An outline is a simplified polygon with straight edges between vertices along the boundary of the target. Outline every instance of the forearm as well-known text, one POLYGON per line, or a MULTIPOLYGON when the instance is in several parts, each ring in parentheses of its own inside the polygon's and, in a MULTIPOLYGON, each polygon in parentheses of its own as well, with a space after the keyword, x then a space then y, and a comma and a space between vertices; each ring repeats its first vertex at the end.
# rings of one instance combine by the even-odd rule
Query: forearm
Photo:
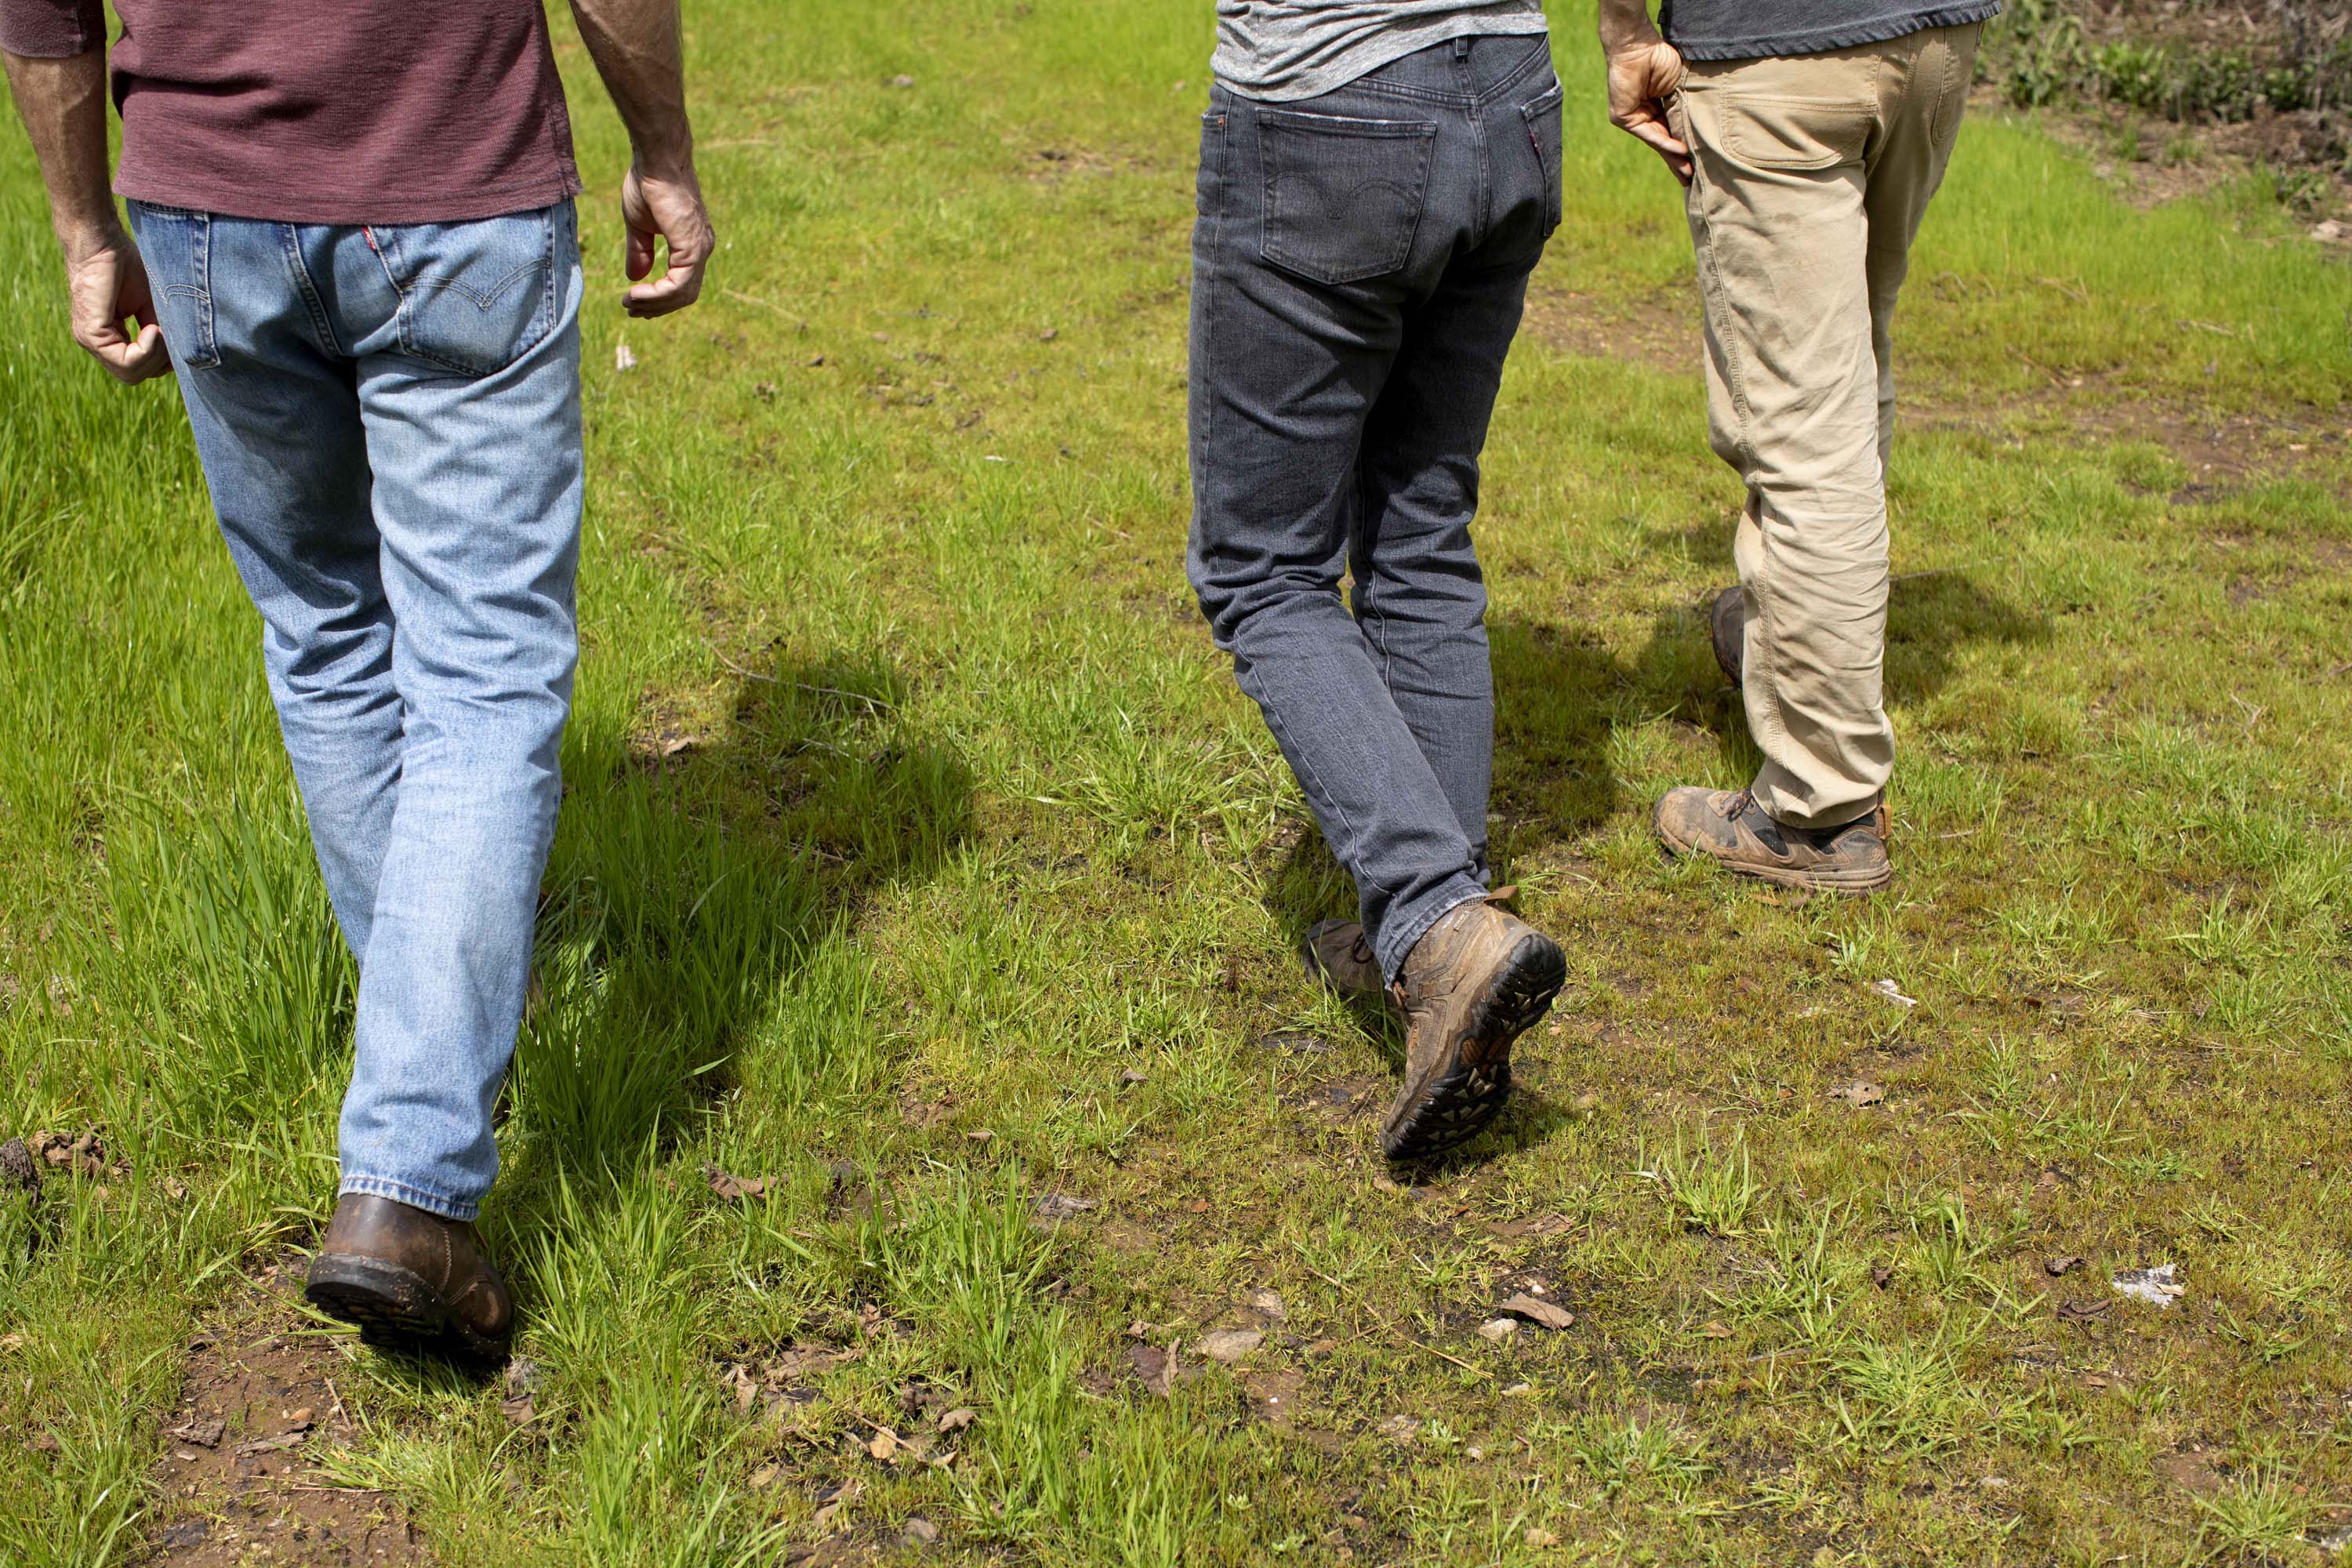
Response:
POLYGON ((691 168, 692 138, 686 109, 678 0, 572 0, 572 10, 592 58, 630 136, 636 165, 649 176, 677 177, 691 168))
POLYGON ((58 59, 5 54, 6 72, 17 108, 39 163, 49 201, 54 231, 70 258, 78 259, 119 239, 121 226, 110 191, 106 116, 106 69, 102 47, 58 59))
POLYGON ((1657 42, 1659 35, 1650 15, 1646 0, 1599 0, 1599 35, 1605 54, 1657 42))

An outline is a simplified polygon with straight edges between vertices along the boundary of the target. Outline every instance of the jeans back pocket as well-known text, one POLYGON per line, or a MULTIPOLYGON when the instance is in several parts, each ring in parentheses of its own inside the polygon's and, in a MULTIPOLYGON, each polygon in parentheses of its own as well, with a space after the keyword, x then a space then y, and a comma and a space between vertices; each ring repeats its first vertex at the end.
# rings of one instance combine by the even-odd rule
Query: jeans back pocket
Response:
POLYGON ((556 317, 560 248, 569 242, 571 205, 567 203, 534 211, 465 222, 371 226, 367 236, 399 298, 396 319, 399 353, 474 378, 494 374, 514 363, 547 336, 556 317))
POLYGON ((133 201, 129 204, 134 240, 146 273, 159 324, 173 363, 190 370, 210 369, 219 363, 210 279, 211 218, 208 214, 133 201))
POLYGON ((1406 266, 1423 210, 1438 127, 1434 122, 1367 119, 1263 109, 1255 114, 1265 185, 1265 219, 1260 253, 1268 263, 1327 285, 1345 284, 1394 273, 1406 266))

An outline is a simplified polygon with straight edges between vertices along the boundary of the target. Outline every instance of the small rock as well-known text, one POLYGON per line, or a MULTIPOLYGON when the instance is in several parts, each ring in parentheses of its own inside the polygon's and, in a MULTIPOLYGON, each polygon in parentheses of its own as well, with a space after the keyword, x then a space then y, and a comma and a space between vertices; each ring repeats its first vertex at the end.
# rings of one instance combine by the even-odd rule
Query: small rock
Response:
POLYGON ((1201 1342, 1200 1349, 1204 1355, 1222 1363, 1231 1364, 1241 1360, 1257 1349, 1264 1338, 1262 1331, 1255 1330, 1222 1330, 1207 1334, 1201 1342))
POLYGON ((1097 1207, 1097 1200, 1059 1193, 1045 1194, 1033 1201, 1031 1210, 1034 1222, 1048 1226, 1058 1226, 1097 1207))
POLYGON ((2061 1277, 2080 1267, 2084 1261, 2081 1257, 2074 1255, 2050 1257, 2044 1260, 2044 1270, 2051 1277, 2061 1277))
POLYGON ((225 1435, 226 1422, 221 1418, 201 1419, 192 1418, 179 1426, 166 1430, 164 1436, 207 1449, 216 1447, 225 1435))
POLYGON ((1147 1082, 1149 1075, 1140 1069, 1129 1067, 1122 1073, 1121 1083, 1131 1086, 1147 1082))
POLYGON ((1481 1325, 1477 1331, 1480 1335, 1491 1342, 1499 1342, 1511 1338, 1518 1332, 1520 1326, 1518 1320, 1507 1317, 1499 1317, 1488 1321, 1481 1325))
POLYGON ((1282 1298, 1272 1289, 1261 1288, 1251 1291, 1246 1298, 1246 1305, 1272 1321, 1284 1322, 1287 1318, 1286 1307, 1282 1298))
POLYGON ((1557 1535, 1548 1530, 1538 1527, 1529 1527, 1524 1531, 1523 1542, 1528 1548, 1540 1550, 1557 1545, 1559 1542, 1557 1535))
POLYGON ((1377 1431, 1382 1436, 1400 1442, 1412 1440, 1418 1432, 1419 1423, 1399 1413, 1386 1418, 1378 1425, 1377 1431))
POLYGON ((14 1188, 25 1191, 37 1191, 41 1182, 40 1168, 23 1138, 10 1139, 0 1146, 0 1190, 14 1188))
POLYGON ((1868 1080, 1857 1079, 1852 1083, 1832 1091, 1832 1097, 1840 1100, 1855 1109, 1862 1109, 1883 1102, 1885 1094, 1881 1087, 1868 1080))
POLYGON ((902 89, 912 89, 916 84, 915 79, 910 75, 902 73, 894 76, 889 83, 893 88, 902 89))
POLYGON ((2343 243, 2352 240, 2352 227, 2336 220, 2330 219, 2319 222, 2311 229, 2311 237, 2323 243, 2343 243))
POLYGON ((907 1521, 901 1537, 902 1543, 921 1547, 926 1547, 938 1543, 941 1533, 935 1524, 921 1516, 913 1516, 907 1521))

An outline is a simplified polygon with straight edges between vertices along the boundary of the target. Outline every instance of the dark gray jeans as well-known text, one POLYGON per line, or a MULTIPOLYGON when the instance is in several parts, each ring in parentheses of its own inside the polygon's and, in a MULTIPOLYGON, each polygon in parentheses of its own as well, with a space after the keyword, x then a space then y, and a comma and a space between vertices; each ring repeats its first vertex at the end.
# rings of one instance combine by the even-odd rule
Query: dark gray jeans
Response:
POLYGON ((1233 654, 1239 683, 1259 703, 1337 858, 1357 881, 1364 925, 1385 973, 1393 978, 1414 943, 1444 912, 1484 892, 1494 712, 1484 584, 1470 537, 1481 452, 1506 354, 1520 319, 1528 277, 1559 216, 1560 90, 1544 38, 1489 37, 1443 44, 1404 58, 1329 94, 1277 107, 1214 89, 1202 131, 1191 325, 1191 463, 1195 505, 1187 569, 1219 647, 1233 654), (1352 608, 1339 595, 1343 571, 1353 577, 1352 608))

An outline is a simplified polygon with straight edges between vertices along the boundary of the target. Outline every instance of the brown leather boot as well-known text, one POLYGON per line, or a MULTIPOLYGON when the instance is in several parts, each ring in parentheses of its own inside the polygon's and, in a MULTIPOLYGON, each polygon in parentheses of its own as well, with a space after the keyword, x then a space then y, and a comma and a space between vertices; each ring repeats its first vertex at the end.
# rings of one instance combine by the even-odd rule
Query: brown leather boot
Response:
POLYGON ((1359 921, 1332 919, 1319 921, 1308 929, 1302 942, 1302 955, 1310 974, 1349 1001, 1388 1002, 1388 984, 1359 921))
POLYGON ((359 1325, 367 1342, 457 1351, 477 1358, 497 1361, 506 1356, 514 1322, 511 1298, 499 1273, 478 1249, 472 1226, 371 1194, 341 1194, 309 1272, 305 1296, 328 1315, 359 1325))
POLYGON ((1730 871, 1781 886, 1849 894, 1865 894, 1892 885, 1889 816, 1883 802, 1861 819, 1832 829, 1811 830, 1784 826, 1767 814, 1749 794, 1685 785, 1670 791, 1659 801, 1654 815, 1654 830, 1671 855, 1699 854, 1712 858, 1730 871))
POLYGON ((1440 1152, 1470 1138, 1498 1113, 1510 1089, 1509 1050, 1513 1041, 1543 1016, 1566 979, 1564 955, 1552 940, 1482 900, 1455 907, 1432 926, 1406 957, 1395 994, 1408 1024, 1406 1080, 1387 1112, 1382 1130, 1383 1150, 1391 1160, 1412 1160, 1440 1152))

